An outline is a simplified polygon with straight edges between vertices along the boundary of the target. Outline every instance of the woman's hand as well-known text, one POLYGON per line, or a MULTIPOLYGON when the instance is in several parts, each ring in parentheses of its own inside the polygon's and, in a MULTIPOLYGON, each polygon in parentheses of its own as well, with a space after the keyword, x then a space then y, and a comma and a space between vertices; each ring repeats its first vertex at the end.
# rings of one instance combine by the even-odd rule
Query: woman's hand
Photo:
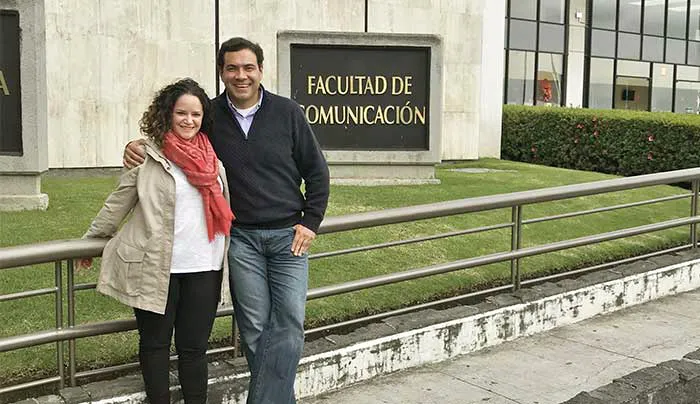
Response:
POLYGON ((90 257, 88 258, 82 258, 74 260, 74 266, 75 270, 79 271, 85 269, 92 269, 93 259, 94 258, 90 257))

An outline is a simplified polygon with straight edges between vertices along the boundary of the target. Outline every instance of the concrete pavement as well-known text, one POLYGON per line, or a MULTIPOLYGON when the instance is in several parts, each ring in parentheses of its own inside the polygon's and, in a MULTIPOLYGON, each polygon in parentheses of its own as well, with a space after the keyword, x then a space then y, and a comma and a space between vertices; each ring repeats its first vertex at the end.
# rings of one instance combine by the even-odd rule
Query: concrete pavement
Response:
POLYGON ((300 401, 300 404, 477 404, 555 404, 568 400, 580 392, 593 390, 631 372, 673 359, 679 359, 700 347, 700 289, 690 292, 664 298, 528 337, 524 337, 444 362, 375 378, 370 381, 334 392, 300 401))

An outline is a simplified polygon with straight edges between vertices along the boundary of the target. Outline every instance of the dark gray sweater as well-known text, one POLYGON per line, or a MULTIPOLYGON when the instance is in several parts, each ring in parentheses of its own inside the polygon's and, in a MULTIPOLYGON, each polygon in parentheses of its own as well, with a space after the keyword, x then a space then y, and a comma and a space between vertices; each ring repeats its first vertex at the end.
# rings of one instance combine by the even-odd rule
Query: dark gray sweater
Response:
POLYGON ((215 151, 225 167, 231 196, 231 207, 236 217, 232 225, 248 228, 284 228, 300 223, 316 233, 326 211, 329 194, 329 170, 320 147, 299 105, 290 99, 273 94, 263 89, 262 103, 255 116, 246 138, 237 120, 228 105, 225 92, 212 100, 214 122, 209 137, 215 151), (305 195, 299 190, 303 178, 305 185, 305 195))

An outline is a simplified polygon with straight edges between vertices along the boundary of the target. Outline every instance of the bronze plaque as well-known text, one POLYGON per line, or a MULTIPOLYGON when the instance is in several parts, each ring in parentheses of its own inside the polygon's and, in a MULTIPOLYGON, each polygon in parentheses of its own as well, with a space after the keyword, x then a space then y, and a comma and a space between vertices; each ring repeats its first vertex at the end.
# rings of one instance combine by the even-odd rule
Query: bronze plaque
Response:
POLYGON ((429 150, 429 140, 430 48, 417 46, 364 46, 292 44, 290 51, 291 73, 291 97, 300 104, 323 149, 328 150, 429 150))
POLYGON ((13 155, 22 155, 21 100, 20 81, 20 37, 19 12, 12 10, 0 10, 0 132, 0 154, 13 155))

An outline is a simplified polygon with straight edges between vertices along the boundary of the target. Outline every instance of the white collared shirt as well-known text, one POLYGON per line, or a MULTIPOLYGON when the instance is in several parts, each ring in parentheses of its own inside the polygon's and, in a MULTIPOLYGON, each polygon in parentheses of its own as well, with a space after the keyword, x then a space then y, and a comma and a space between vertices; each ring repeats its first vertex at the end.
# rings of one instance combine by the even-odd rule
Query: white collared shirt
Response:
POLYGON ((249 108, 243 109, 238 108, 233 104, 228 95, 228 92, 226 95, 227 101, 230 108, 233 112, 247 140, 249 130, 252 124, 255 114, 259 109, 261 105, 263 96, 263 92, 261 88, 260 92, 260 96, 258 102, 253 106, 249 108))

